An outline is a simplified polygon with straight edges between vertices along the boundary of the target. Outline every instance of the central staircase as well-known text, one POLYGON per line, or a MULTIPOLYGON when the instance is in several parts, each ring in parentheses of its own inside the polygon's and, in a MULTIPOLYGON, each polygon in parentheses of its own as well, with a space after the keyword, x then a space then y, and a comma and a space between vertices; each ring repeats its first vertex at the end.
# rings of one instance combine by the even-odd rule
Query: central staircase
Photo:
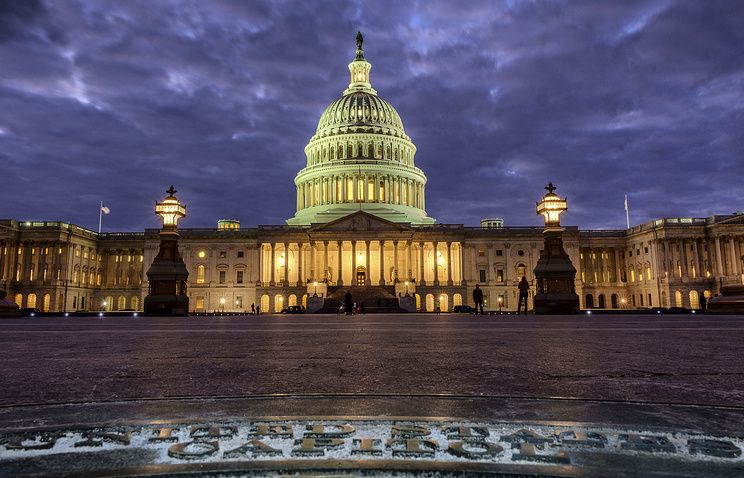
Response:
POLYGON ((358 306, 363 304, 366 313, 379 313, 404 312, 399 306, 397 297, 395 295, 395 286, 329 286, 327 295, 320 313, 338 313, 340 306, 343 305, 346 292, 350 291, 352 295, 352 299, 358 306))

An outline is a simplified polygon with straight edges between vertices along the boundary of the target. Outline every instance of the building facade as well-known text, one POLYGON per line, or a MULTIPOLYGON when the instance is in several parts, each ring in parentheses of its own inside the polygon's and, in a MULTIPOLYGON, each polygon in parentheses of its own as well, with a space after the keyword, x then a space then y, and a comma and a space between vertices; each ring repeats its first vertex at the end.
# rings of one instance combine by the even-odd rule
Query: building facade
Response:
MULTIPOLYGON (((370 82, 371 64, 365 59, 360 36, 355 57, 349 66, 351 81, 343 94, 326 108, 305 150, 306 166, 295 176, 296 214, 283 225, 241 228, 236 220, 222 220, 216 229, 180 229, 180 249, 190 274, 188 292, 192 312, 248 312, 253 304, 264 312, 276 312, 287 306, 303 303, 313 294, 324 298, 324 310, 333 311, 347 289, 369 310, 396 310, 400 297, 413 296, 419 311, 450 310, 456 305, 472 303, 472 290, 479 283, 489 310, 516 310, 518 280, 524 275, 530 282, 543 245, 542 227, 504 227, 502 219, 484 219, 479 227, 437 223, 425 213, 426 175, 415 163, 416 148, 395 108, 377 94, 370 82)), ((577 270, 576 287, 583 308, 699 307, 701 295, 714 296, 722 285, 744 281, 744 213, 697 218, 660 219, 625 230, 596 231, 565 227, 564 246, 577 270)), ((142 233, 97 233, 68 223, 1 220, 0 225, 0 287, 21 306, 59 312, 81 310, 141 310, 148 287, 145 273, 159 249, 159 230, 147 230, 142 233)))

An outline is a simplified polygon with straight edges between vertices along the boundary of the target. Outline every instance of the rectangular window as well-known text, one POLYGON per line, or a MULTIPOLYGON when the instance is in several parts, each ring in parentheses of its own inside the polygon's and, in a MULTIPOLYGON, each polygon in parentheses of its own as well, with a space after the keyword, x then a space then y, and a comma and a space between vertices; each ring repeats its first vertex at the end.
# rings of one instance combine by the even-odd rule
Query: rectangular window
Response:
POLYGON ((219 258, 223 259, 226 258, 226 252, 224 251, 220 251, 219 256, 219 258))
POLYGON ((644 305, 644 298, 642 294, 639 294, 640 302, 640 306, 643 307, 644 305))
POLYGON ((479 269, 479 281, 482 282, 486 282, 486 270, 481 269, 480 271, 479 269))
POLYGON ((244 251, 238 251, 237 253, 237 257, 240 258, 244 258, 244 251))
POLYGON ((204 308, 204 297, 202 296, 197 296, 196 299, 196 303, 195 308, 198 310, 203 310, 204 308))
POLYGON ((226 279, 226 271, 219 271, 219 282, 220 284, 224 284, 226 279))
POLYGON ((497 249, 496 252, 496 256, 503 256, 503 250, 499 249, 497 249))
POLYGON ((243 307, 243 303, 242 296, 236 296, 236 308, 242 309, 243 307))
POLYGON ((652 306, 652 297, 650 293, 648 295, 648 305, 649 307, 652 306))
POLYGON ((236 283, 238 284, 242 284, 243 282, 243 271, 237 271, 236 274, 236 283))
POLYGON ((504 279, 503 274, 503 269, 498 269, 497 272, 497 282, 503 282, 504 279))
POLYGON ((484 257, 485 255, 485 251, 483 250, 479 250, 478 252, 478 256, 480 257, 484 257))

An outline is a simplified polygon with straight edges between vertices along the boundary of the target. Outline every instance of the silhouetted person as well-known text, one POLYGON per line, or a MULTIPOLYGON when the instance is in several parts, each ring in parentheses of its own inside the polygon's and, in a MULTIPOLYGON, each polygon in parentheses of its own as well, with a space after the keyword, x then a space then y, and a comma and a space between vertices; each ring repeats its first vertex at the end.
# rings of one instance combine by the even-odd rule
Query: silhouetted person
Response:
POLYGON ((524 314, 527 315, 527 303, 529 292, 529 284, 527 281, 525 276, 523 276, 520 281, 518 287, 519 291, 518 310, 518 316, 520 312, 523 301, 524 303, 524 314))
POLYGON ((472 293, 473 299, 475 306, 475 314, 477 315, 480 308, 480 314, 484 316, 483 301, 483 293, 478 284, 476 284, 475 288, 472 293))
POLYGON ((700 306, 702 313, 706 313, 705 312, 707 308, 707 299, 704 294, 701 294, 700 297, 700 306))
POLYGON ((353 311, 353 307, 354 305, 352 295, 350 291, 347 291, 344 298, 344 304, 346 315, 352 315, 353 311))
POLYGON ((255 315, 256 311, 255 305, 253 302, 251 305, 251 315, 255 315))
POLYGON ((256 315, 260 315, 260 305, 258 306, 256 306, 256 315))

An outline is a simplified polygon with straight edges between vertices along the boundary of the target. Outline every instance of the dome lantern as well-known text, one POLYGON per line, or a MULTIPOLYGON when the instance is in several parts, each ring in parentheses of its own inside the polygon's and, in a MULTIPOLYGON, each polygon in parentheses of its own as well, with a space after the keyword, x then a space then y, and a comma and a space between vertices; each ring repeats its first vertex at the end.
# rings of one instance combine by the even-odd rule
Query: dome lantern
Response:
POLYGON ((357 31, 356 42, 357 46, 355 59, 348 65, 350 73, 350 82, 348 88, 344 91, 343 95, 361 91, 375 95, 378 93, 372 87, 370 81, 370 75, 371 65, 364 57, 364 52, 362 47, 363 39, 361 32, 357 31))

